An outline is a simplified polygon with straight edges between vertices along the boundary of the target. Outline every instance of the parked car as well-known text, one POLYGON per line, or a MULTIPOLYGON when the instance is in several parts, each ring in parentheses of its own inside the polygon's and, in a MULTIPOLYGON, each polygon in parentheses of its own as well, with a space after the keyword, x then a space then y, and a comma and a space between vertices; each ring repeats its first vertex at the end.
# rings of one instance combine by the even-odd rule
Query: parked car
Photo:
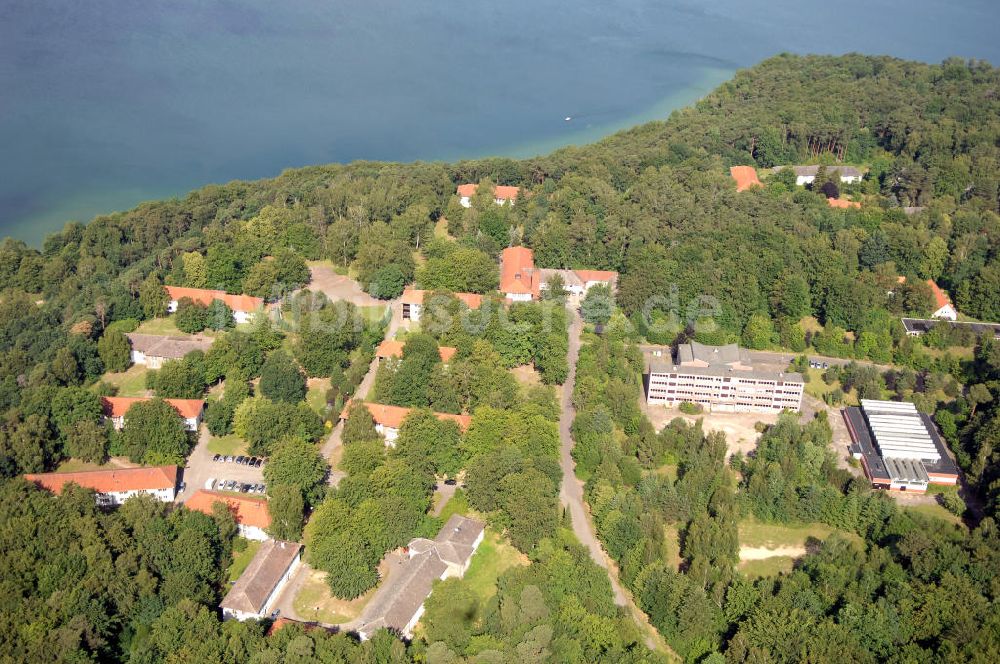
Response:
POLYGON ((253 467, 258 468, 262 467, 263 461, 263 460, 259 458, 254 458, 253 463, 253 467))
POLYGON ((223 485, 223 490, 228 491, 232 490, 235 485, 235 481, 233 480, 227 480, 223 485))
POLYGON ((458 482, 454 479, 446 479, 444 483, 445 484, 449 486, 455 486, 458 482))
POLYGON ((233 462, 234 458, 230 455, 225 457, 225 462, 229 463, 233 462))
POLYGON ((219 454, 215 454, 213 457, 213 462, 218 462, 222 459, 222 455, 219 454))
POLYGON ((205 483, 204 488, 207 490, 212 490, 215 486, 217 480, 214 478, 209 478, 205 483))
POLYGON ((246 457, 241 455, 236 458, 235 461, 238 464, 242 464, 246 461, 246 457))

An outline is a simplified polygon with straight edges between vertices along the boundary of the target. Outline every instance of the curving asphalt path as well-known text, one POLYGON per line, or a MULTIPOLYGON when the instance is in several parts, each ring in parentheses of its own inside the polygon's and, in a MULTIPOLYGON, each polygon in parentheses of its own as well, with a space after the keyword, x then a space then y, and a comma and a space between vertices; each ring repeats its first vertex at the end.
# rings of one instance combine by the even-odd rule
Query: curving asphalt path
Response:
POLYGON ((636 625, 648 648, 667 654, 673 661, 680 661, 661 636, 649 622, 648 618, 634 602, 629 592, 623 588, 619 580, 617 567, 603 549, 597 537, 590 515, 589 506, 584 502, 583 483, 575 475, 575 463, 571 455, 574 444, 571 434, 571 426, 576 414, 572 399, 583 323, 575 308, 571 313, 567 357, 569 369, 566 380, 562 388, 561 411, 559 426, 561 444, 560 461, 563 477, 560 492, 561 503, 569 514, 573 531, 578 540, 587 548, 593 561, 607 571, 616 605, 625 608, 636 625))

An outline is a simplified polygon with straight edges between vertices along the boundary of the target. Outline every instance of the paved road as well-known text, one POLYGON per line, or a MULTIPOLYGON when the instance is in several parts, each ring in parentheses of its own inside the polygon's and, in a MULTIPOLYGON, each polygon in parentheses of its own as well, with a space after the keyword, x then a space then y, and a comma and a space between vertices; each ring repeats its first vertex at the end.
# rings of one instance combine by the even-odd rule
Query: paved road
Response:
POLYGON ((589 551, 594 562, 606 570, 612 588, 615 604, 626 609, 641 633, 648 648, 667 653, 675 661, 680 661, 661 636, 649 622, 648 618, 634 602, 629 592, 623 588, 618 578, 617 566, 604 551, 595 533, 589 509, 583 498, 583 482, 577 478, 574 471, 575 465, 571 455, 574 443, 571 436, 571 427, 575 414, 572 398, 583 323, 575 308, 571 313, 571 323, 569 328, 568 359, 569 371, 563 387, 559 428, 561 444, 560 461, 563 477, 560 493, 560 500, 570 515, 572 528, 576 537, 589 551))
MULTIPOLYGON (((572 401, 576 369, 580 346, 580 334, 582 330, 582 321, 574 310, 569 331, 568 356, 569 371, 563 389, 559 428, 561 441, 560 460, 563 476, 560 498, 563 505, 569 512, 574 533, 580 542, 587 547, 594 562, 604 568, 609 569, 608 559, 595 534, 583 496, 583 483, 574 474, 575 463, 571 455, 574 444, 571 435, 571 426, 576 414, 572 401)), ((611 574, 608 570, 616 605, 621 606, 627 605, 625 595, 615 575, 611 574)))
MULTIPOLYGON (((204 489, 207 481, 211 478, 225 480, 233 480, 246 483, 263 483, 262 468, 254 468, 233 463, 212 462, 213 453, 208 450, 208 444, 210 437, 206 426, 202 424, 197 445, 188 457, 186 466, 183 473, 183 480, 186 486, 184 491, 178 494, 176 501, 180 503, 186 502, 197 490, 204 489)), ((260 498, 262 494, 246 494, 260 498)))

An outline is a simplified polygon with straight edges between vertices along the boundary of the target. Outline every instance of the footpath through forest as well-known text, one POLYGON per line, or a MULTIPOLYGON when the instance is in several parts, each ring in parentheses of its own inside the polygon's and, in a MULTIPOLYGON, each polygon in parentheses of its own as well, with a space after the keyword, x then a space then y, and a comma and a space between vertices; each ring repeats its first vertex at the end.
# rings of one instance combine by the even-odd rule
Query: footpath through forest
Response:
POLYGON ((568 344, 568 375, 563 387, 559 428, 561 441, 560 460, 563 478, 560 494, 560 499, 565 510, 569 513, 573 531, 577 538, 589 551, 593 561, 607 571, 616 605, 626 608, 644 638, 646 646, 653 650, 667 653, 672 657, 679 660, 656 629, 650 623, 648 617, 634 602, 629 591, 622 586, 619 580, 617 566, 604 551, 596 535, 590 512, 583 495, 583 482, 576 477, 572 451, 574 443, 571 434, 571 427, 576 413, 572 402, 583 321, 576 310, 572 308, 568 344))

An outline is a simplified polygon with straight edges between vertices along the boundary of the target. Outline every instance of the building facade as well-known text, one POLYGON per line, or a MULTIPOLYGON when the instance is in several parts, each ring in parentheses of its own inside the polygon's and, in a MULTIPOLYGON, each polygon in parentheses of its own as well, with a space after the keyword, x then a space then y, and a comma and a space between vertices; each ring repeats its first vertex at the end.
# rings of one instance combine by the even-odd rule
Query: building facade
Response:
POLYGON ((735 344, 718 347, 693 342, 679 346, 675 357, 671 357, 669 349, 664 349, 664 355, 649 357, 646 379, 647 403, 675 406, 685 402, 696 403, 713 412, 779 412, 784 409, 799 411, 805 384, 800 373, 764 371, 753 368, 747 353, 735 344))
POLYGON ((117 506, 136 495, 148 495, 161 502, 171 502, 176 498, 179 471, 177 466, 160 466, 122 469, 86 471, 63 473, 42 473, 24 475, 25 479, 56 494, 61 494, 67 484, 72 483, 95 491, 97 504, 103 506, 117 506))
MULTIPOLYGON (((519 187, 513 186, 504 186, 500 185, 494 187, 494 202, 498 205, 515 204, 519 194, 519 187)), ((469 184, 462 184, 457 187, 456 193, 459 197, 459 202, 464 207, 469 209, 472 205, 472 198, 478 189, 478 184, 473 183, 469 184)))

